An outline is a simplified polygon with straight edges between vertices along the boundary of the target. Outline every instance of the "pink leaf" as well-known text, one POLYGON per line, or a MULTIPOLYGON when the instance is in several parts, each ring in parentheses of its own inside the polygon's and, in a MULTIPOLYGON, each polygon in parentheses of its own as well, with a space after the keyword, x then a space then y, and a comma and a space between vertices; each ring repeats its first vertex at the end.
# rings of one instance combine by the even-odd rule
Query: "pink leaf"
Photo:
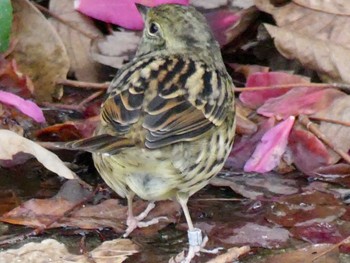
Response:
POLYGON ((274 116, 278 119, 284 119, 292 115, 296 116, 300 114, 312 114, 322 110, 326 108, 337 98, 345 95, 342 92, 334 89, 324 89, 305 87, 300 88, 295 88, 289 91, 283 95, 279 97, 270 99, 263 104, 257 111, 260 114, 266 117, 270 117, 274 116))
POLYGON ((228 32, 239 21, 241 17, 234 12, 227 10, 217 10, 219 11, 214 11, 207 14, 206 15, 207 20, 216 39, 219 42, 220 46, 223 46, 229 42, 228 32))
POLYGON ((128 29, 139 30, 143 29, 143 22, 142 18, 135 5, 135 3, 139 3, 148 6, 156 6, 162 4, 171 4, 169 3, 188 5, 189 0, 75 0, 75 9, 82 13, 86 15, 105 22, 115 24, 123 27, 128 29))
POLYGON ((14 94, 8 92, 2 91, 0 91, 0 102, 9 105, 16 107, 19 110, 26 115, 34 119, 35 121, 40 123, 45 122, 45 119, 42 110, 33 102, 29 100, 25 100, 22 98, 14 94))
POLYGON ((288 146, 291 151, 294 164, 295 164, 298 169, 307 174, 312 174, 313 171, 318 168, 324 166, 331 164, 331 157, 329 152, 326 146, 314 135, 308 131, 294 128, 291 132, 289 138, 289 144, 288 146))
POLYGON ((260 124, 257 132, 250 136, 245 136, 238 138, 235 142, 228 158, 225 164, 225 167, 231 169, 242 169, 247 160, 248 160, 254 151, 254 150, 264 134, 275 125, 275 118, 270 118, 265 120, 260 124))
MULTIPOLYGON (((291 75, 286 73, 280 72, 270 72, 264 73, 258 72, 249 76, 247 80, 246 87, 261 87, 287 84, 304 83, 309 83, 305 79, 297 75, 291 75)), ((241 93, 239 97, 242 102, 247 106, 254 109, 259 107, 268 99, 280 96, 286 93, 289 89, 281 89, 277 88, 273 89, 258 91, 246 91, 241 93)))
POLYGON ((275 126, 265 133, 250 159, 246 163, 244 167, 244 171, 251 172, 253 171, 262 173, 270 171, 278 165, 282 155, 285 152, 288 140, 288 136, 294 123, 295 118, 296 117, 292 116, 275 126))

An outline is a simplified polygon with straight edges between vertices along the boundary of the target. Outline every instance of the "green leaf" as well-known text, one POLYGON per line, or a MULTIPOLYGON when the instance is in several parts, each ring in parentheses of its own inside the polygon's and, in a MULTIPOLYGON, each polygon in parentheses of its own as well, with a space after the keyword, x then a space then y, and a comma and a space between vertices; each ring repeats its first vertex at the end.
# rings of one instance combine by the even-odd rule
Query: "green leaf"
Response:
POLYGON ((13 17, 13 11, 12 7, 11 2, 10 0, 0 0, 0 52, 3 52, 7 50, 9 46, 9 41, 12 23, 13 17))

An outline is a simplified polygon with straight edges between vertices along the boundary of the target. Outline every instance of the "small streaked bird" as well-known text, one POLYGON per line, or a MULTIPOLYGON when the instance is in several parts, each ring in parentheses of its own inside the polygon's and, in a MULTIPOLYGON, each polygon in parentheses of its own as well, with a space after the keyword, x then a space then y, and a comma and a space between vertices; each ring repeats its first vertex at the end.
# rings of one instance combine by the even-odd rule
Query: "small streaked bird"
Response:
POLYGON ((143 227, 157 222, 162 218, 156 218, 148 222, 141 222, 154 206, 154 201, 169 199, 176 199, 181 205, 188 224, 189 250, 184 262, 190 262, 197 252, 205 249, 201 231, 194 227, 187 206, 189 197, 205 186, 211 178, 221 170, 233 143, 235 128, 234 98, 232 88, 232 81, 225 68, 218 43, 213 36, 204 17, 192 6, 170 5, 162 5, 151 8, 136 4, 138 9, 142 15, 145 22, 142 40, 134 59, 120 69, 109 87, 108 96, 101 109, 101 123, 97 129, 94 137, 70 143, 70 148, 92 151, 95 165, 105 182, 122 197, 128 199, 128 214, 126 236, 138 227, 143 227), (132 203, 135 195, 151 202, 144 213, 135 217, 132 210, 132 203))

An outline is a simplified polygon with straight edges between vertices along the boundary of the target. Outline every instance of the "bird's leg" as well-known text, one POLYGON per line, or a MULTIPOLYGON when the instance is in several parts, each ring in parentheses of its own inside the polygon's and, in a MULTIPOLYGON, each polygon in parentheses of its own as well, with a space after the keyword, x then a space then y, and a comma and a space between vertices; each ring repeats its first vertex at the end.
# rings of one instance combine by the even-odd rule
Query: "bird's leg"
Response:
POLYGON ((127 228, 123 236, 124 237, 128 237, 132 231, 133 232, 136 228, 142 228, 147 227, 151 225, 156 224, 162 219, 166 220, 169 218, 165 217, 158 217, 151 219, 153 220, 145 221, 141 221, 146 218, 149 213, 155 206, 154 202, 150 202, 145 210, 137 216, 135 217, 133 214, 133 208, 132 206, 133 202, 134 194, 129 194, 128 196, 127 194, 128 210, 128 214, 126 224, 127 222, 127 228))
POLYGON ((206 235, 203 239, 202 231, 198 228, 195 228, 193 225, 188 208, 187 203, 189 197, 186 195, 182 194, 178 194, 177 199, 181 206, 183 210, 188 226, 188 233, 189 249, 186 258, 181 261, 181 263, 189 263, 195 256, 199 254, 199 252, 210 253, 214 254, 218 253, 221 248, 217 248, 212 250, 208 250, 204 249, 205 246, 208 241, 208 237, 206 235))

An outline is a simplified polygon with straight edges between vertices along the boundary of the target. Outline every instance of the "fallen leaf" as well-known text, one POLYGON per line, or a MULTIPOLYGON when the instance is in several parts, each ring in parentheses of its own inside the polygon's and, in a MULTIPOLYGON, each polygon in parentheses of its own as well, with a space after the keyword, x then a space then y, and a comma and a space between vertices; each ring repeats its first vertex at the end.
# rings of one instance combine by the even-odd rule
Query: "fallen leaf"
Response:
POLYGON ((222 239, 222 242, 236 245, 241 244, 247 244, 251 246, 257 246, 267 248, 273 248, 280 247, 284 243, 288 241, 289 237, 289 231, 283 228, 279 227, 270 227, 256 224, 252 223, 248 223, 243 226, 239 228, 233 230, 234 235, 229 236, 225 239, 222 239))
MULTIPOLYGON (((348 1, 340 0, 328 1, 330 0, 320 0, 316 1, 308 0, 297 0, 289 1, 284 5, 278 6, 274 6, 270 0, 255 0, 255 4, 259 9, 272 15, 274 18, 278 26, 290 31, 319 40, 323 40, 325 44, 330 43, 336 44, 340 46, 350 48, 350 35, 348 29, 350 22, 350 12, 348 6, 348 1)), ((310 49, 315 49, 314 45, 307 48, 310 49)))
POLYGON ((139 1, 131 0, 126 1, 124 0, 99 0, 98 2, 94 0, 76 0, 74 4, 75 4, 75 9, 82 13, 86 15, 105 22, 115 24, 123 27, 129 29, 139 30, 143 29, 143 20, 140 13, 137 9, 135 4, 136 2, 147 6, 156 6, 162 4, 171 4, 169 3, 187 5, 189 2, 189 0, 137 0, 139 1))
POLYGON ((266 216, 267 220, 286 227, 301 226, 308 226, 317 223, 325 223, 334 221, 346 212, 344 205, 331 194, 326 193, 322 193, 318 191, 311 192, 304 192, 304 193, 280 197, 277 202, 274 202, 270 207, 269 211, 266 216))
MULTIPOLYGON (((339 149, 343 150, 344 152, 348 152, 350 149, 350 127, 348 126, 341 125, 322 121, 319 128, 322 133, 328 138, 332 138, 332 143, 339 149)), ((345 95, 335 99, 331 105, 326 109, 323 110, 316 113, 315 116, 335 120, 346 122, 349 122, 350 118, 350 95, 345 95)), ((332 159, 331 163, 335 163, 339 161, 340 157, 337 153, 331 152, 332 159)))
POLYGON ((102 35, 91 19, 74 10, 74 0, 53 0, 49 2, 49 10, 58 15, 68 23, 75 26, 89 34, 89 36, 85 35, 58 21, 53 18, 51 22, 60 36, 67 50, 68 55, 70 59, 71 69, 77 79, 81 81, 96 82, 101 81, 100 76, 101 65, 95 62, 90 55, 90 47, 92 39, 102 37, 102 35))
POLYGON ((0 56, 0 86, 3 87, 3 90, 17 95, 23 98, 30 98, 34 90, 33 84, 28 76, 21 73, 18 69, 17 64, 15 60, 6 60, 0 56))
POLYGON ((266 117, 270 117, 274 116, 278 119, 285 119, 291 116, 296 116, 301 114, 305 114, 307 115, 316 113, 324 109, 328 109, 334 100, 345 95, 345 93, 335 89, 330 88, 328 89, 324 89, 305 87, 295 88, 282 95, 278 97, 269 99, 260 107, 257 110, 258 113, 266 117))
POLYGON ((288 137, 291 130, 293 126, 295 118, 292 116, 272 128, 264 134, 252 155, 246 163, 244 167, 244 171, 250 172, 254 171, 257 172, 262 173, 270 171, 276 167, 279 163, 282 156, 286 149, 288 141, 288 137))
POLYGON ((52 97, 60 97, 62 94, 62 87, 56 84, 57 79, 65 79, 69 68, 69 60, 64 46, 59 36, 44 16, 27 0, 13 0, 12 3, 14 10, 14 23, 12 29, 12 38, 17 41, 14 50, 11 55, 16 61, 20 70, 31 78, 34 84, 35 88, 34 94, 37 100, 42 101, 51 101, 52 97))
POLYGON ((343 82, 350 83, 350 66, 348 62, 350 59, 350 48, 346 47, 327 41, 319 40, 312 37, 283 28, 280 28, 265 24, 265 26, 272 38, 274 38, 275 44, 279 52, 285 57, 289 59, 297 59, 306 67, 317 71, 317 72, 327 76, 332 82, 343 82))
POLYGON ((313 244, 328 243, 333 244, 337 244, 348 236, 342 234, 335 223, 330 223, 326 222, 324 223, 317 223, 306 226, 294 227, 290 230, 294 237, 300 239, 304 240, 313 244))
MULTIPOLYGON (((251 74, 247 77, 246 87, 262 87, 287 84, 306 83, 310 83, 306 78, 297 75, 293 75, 282 72, 259 72, 251 74)), ((279 88, 272 89, 259 91, 244 91, 240 94, 239 99, 243 102, 245 106, 255 109, 259 107, 264 104, 267 100, 271 98, 278 97, 288 92, 291 89, 279 88)))
POLYGON ((20 136, 15 133, 11 131, 0 129, 0 160, 12 160, 13 156, 20 152, 31 154, 49 170, 57 174, 62 177, 69 179, 73 179, 76 178, 75 174, 71 170, 67 168, 61 160, 53 153, 49 151, 32 141, 20 136))
POLYGON ((45 122, 45 118, 42 111, 38 106, 38 105, 33 102, 29 100, 25 100, 22 98, 14 94, 0 90, 0 102, 9 105, 16 107, 19 110, 26 115, 32 118, 37 122, 41 123, 45 122))
POLYGON ((225 167, 231 169, 242 169, 247 161, 253 153, 258 143, 261 139, 264 134, 275 125, 275 118, 271 118, 264 120, 259 124, 257 132, 251 135, 239 137, 238 139, 235 139, 235 142, 231 151, 228 158, 225 163, 225 167))
POLYGON ((210 0, 190 0, 190 4, 198 8, 211 9, 217 8, 228 4, 228 0, 218 0, 214 1, 210 0))
POLYGON ((329 151, 325 145, 313 134, 309 131, 298 128, 294 128, 291 132, 289 138, 288 147, 291 151, 292 157, 293 162, 299 170, 307 174, 312 174, 314 170, 320 167, 328 165, 332 163, 331 156, 329 151))
POLYGON ((234 192, 243 196, 250 199, 270 198, 282 195, 289 195, 298 193, 300 186, 296 178, 278 174, 272 173, 268 173, 263 176, 259 174, 239 175, 229 175, 229 173, 224 176, 217 176, 210 180, 210 184, 215 186, 224 187, 230 187, 234 192))
POLYGON ((241 247, 235 247, 228 249, 229 250, 225 253, 220 255, 215 258, 208 261, 205 263, 222 263, 233 262, 237 260, 238 260, 239 257, 249 252, 250 251, 250 247, 248 246, 245 246, 241 247))
POLYGON ((55 141, 60 142, 71 141, 76 140, 84 138, 83 137, 80 132, 77 128, 72 122, 68 122, 68 123, 57 124, 47 127, 36 132, 36 137, 41 141, 55 141))
POLYGON ((11 249, 0 252, 0 262, 17 262, 36 263, 59 262, 70 262, 89 263, 92 261, 98 263, 122 263, 131 255, 138 253, 139 247, 129 239, 117 239, 104 242, 99 246, 85 255, 74 255, 69 252, 65 245, 53 239, 46 239, 38 243, 30 242, 17 249, 11 249))
POLYGON ((338 15, 350 15, 350 2, 342 0, 335 0, 331 1, 323 0, 316 1, 308 0, 294 0, 295 3, 308 8, 312 9, 329 13, 332 13, 338 15))
MULTIPOLYGON (((64 217, 65 213, 87 197, 91 193, 86 190, 75 180, 71 180, 66 182, 56 196, 48 199, 32 199, 23 203, 18 207, 5 214, 1 217, 1 221, 9 223, 42 228, 73 227, 83 229, 90 229, 111 228, 118 233, 124 233, 126 228, 127 208, 120 199, 108 199, 96 205, 87 204, 64 217), (57 217, 57 221, 52 224, 52 219, 57 217)), ((146 221, 159 216, 167 216, 168 219, 159 221, 159 223, 146 228, 138 229, 132 232, 131 236, 142 235, 154 235, 159 230, 171 223, 175 223, 182 207, 177 203, 172 201, 157 202, 156 206, 147 217, 146 221)), ((136 216, 145 210, 148 202, 140 200, 133 203, 133 211, 136 216)))
MULTIPOLYGON (((222 9, 224 10, 219 10, 210 12, 206 14, 205 15, 206 18, 217 41, 219 42, 220 46, 223 46, 227 44, 234 38, 230 36, 230 32, 234 26, 236 29, 236 27, 239 22, 241 18, 241 16, 235 12, 228 10, 222 9)), ((217 1, 214 2, 217 3, 217 1)))
POLYGON ((92 44, 91 51, 91 55, 94 60, 102 64, 110 66, 115 68, 119 68, 128 60, 135 55, 136 50, 141 38, 137 33, 133 32, 124 32, 114 31, 112 35, 109 35, 102 39, 96 39, 92 44))
POLYGON ((269 256, 263 263, 308 263, 339 263, 339 253, 338 249, 332 249, 331 251, 327 251, 333 247, 333 245, 327 244, 316 244, 290 252, 285 253, 277 255, 269 256), (323 255, 324 256, 319 257, 320 253, 321 254, 325 252, 329 252, 323 255))

